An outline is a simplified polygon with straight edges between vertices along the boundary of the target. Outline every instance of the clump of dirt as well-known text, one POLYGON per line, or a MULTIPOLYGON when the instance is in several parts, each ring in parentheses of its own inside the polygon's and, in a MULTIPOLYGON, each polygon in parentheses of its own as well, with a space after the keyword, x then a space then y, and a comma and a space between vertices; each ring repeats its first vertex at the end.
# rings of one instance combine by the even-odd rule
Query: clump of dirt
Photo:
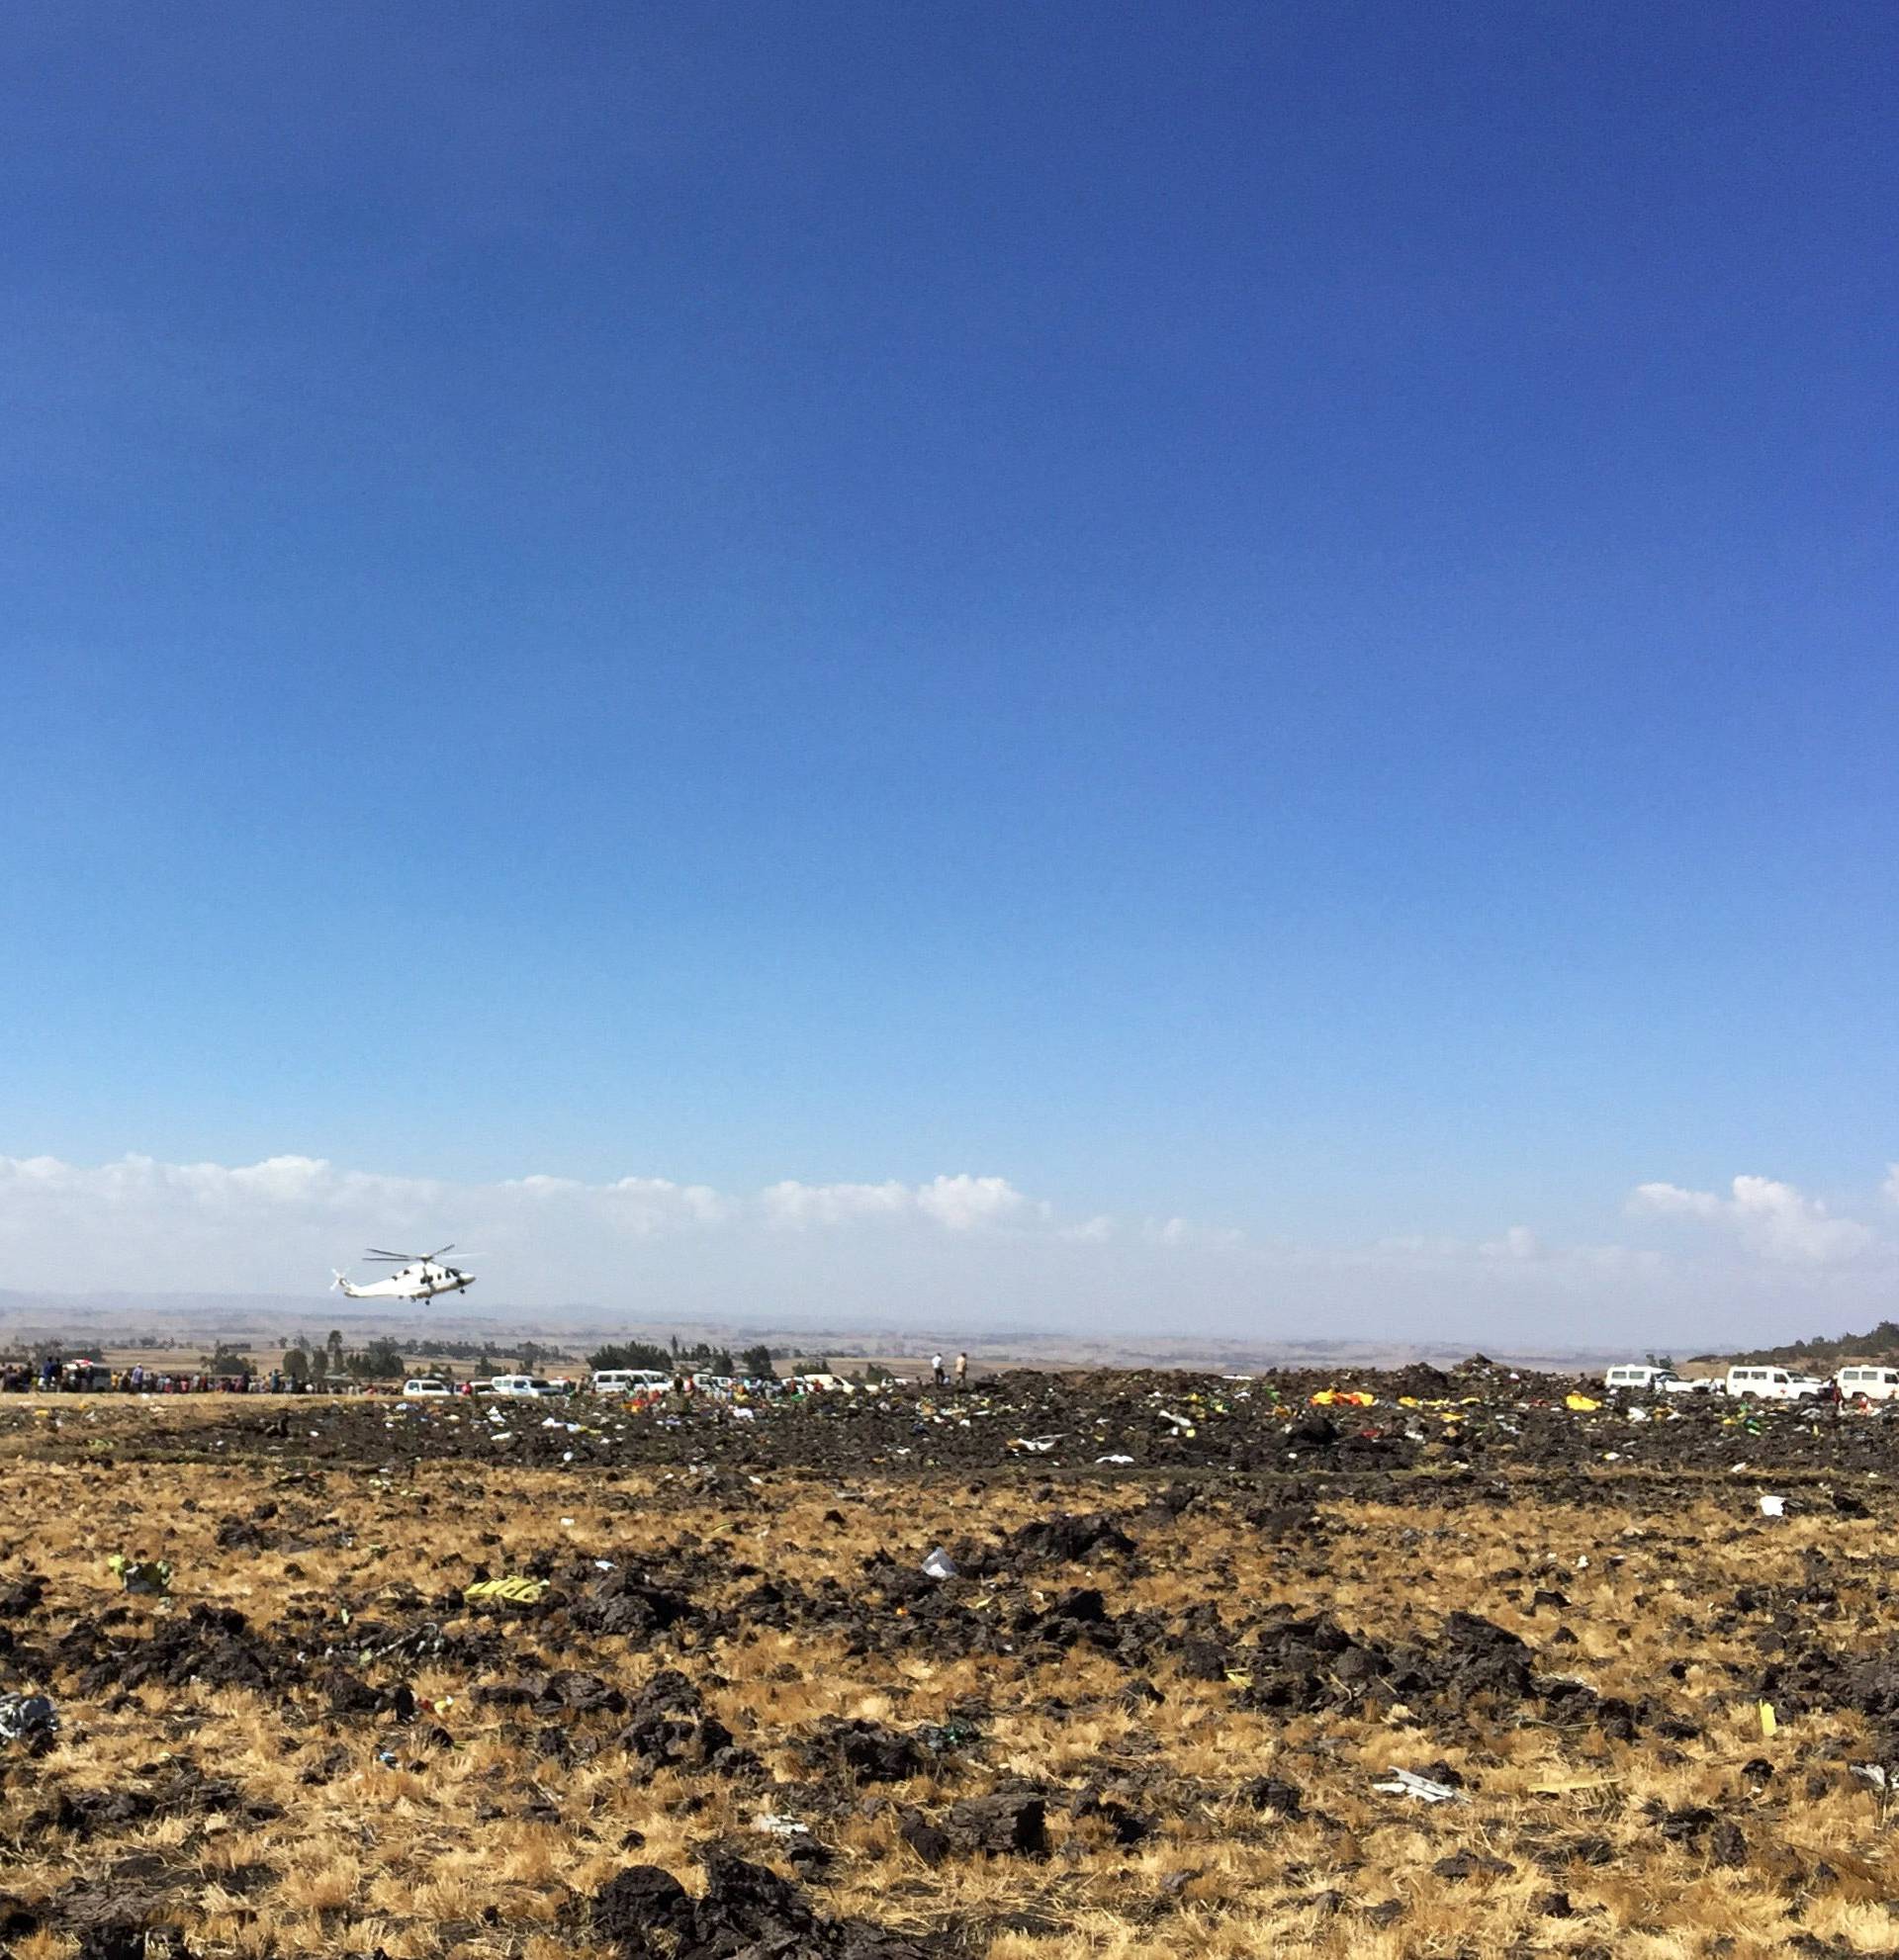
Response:
POLYGON ((1089 1562, 1110 1555, 1126 1557, 1135 1552, 1135 1544, 1113 1515, 1100 1511, 1080 1516, 1063 1513, 1029 1523, 1015 1532, 989 1568, 1025 1570, 1040 1564, 1089 1562))
POLYGON ((937 1948, 864 1922, 829 1919, 813 1909, 802 1887, 767 1868, 715 1847, 705 1854, 705 1890, 695 1898, 665 1868, 637 1864, 612 1877, 591 1900, 591 1924, 627 1960, 765 1960, 769 1956, 810 1956, 810 1960, 925 1960, 937 1948))
POLYGON ((707 1710, 699 1690, 678 1670, 668 1669, 653 1677, 636 1695, 627 1710, 628 1720, 617 1737, 618 1745, 653 1767, 679 1767, 735 1775, 758 1769, 757 1755, 739 1746, 730 1729, 707 1710))

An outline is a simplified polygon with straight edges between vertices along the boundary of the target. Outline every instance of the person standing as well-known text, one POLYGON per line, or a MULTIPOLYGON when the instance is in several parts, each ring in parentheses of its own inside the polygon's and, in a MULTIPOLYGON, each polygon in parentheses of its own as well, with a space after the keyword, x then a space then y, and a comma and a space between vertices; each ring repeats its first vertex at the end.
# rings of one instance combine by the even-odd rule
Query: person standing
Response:
POLYGON ((935 1352, 932 1357, 932 1365, 934 1384, 938 1387, 945 1385, 947 1380, 944 1363, 944 1355, 940 1352, 935 1352))
POLYGON ((968 1361, 966 1351, 959 1351, 954 1362, 954 1381, 956 1391, 961 1392, 967 1386, 968 1361))

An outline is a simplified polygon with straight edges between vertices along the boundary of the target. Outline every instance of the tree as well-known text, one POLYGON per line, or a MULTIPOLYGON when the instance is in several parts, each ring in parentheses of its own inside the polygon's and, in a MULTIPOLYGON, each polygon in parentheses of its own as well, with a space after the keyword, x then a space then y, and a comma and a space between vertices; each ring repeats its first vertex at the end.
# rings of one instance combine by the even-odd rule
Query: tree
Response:
POLYGON ((311 1357, 304 1346, 297 1346, 286 1349, 282 1362, 282 1370, 285 1376, 294 1381, 302 1382, 310 1379, 312 1368, 311 1357))
POLYGON ((673 1371, 674 1359, 667 1349, 651 1343, 630 1341, 621 1343, 603 1345, 588 1357, 589 1368, 596 1372, 612 1370, 644 1370, 668 1373, 673 1371))
POLYGON ((764 1380, 773 1379, 775 1373, 770 1348, 762 1343, 744 1350, 738 1359, 740 1372, 749 1378, 764 1380))
POLYGON ((201 1357, 201 1365, 206 1373, 215 1376, 247 1376, 256 1373, 255 1364, 250 1357, 220 1341, 211 1355, 201 1357))
POLYGON ((348 1373, 360 1379, 381 1380, 398 1379, 407 1375, 407 1365, 404 1356, 393 1340, 386 1336, 371 1341, 364 1350, 353 1352, 346 1357, 345 1365, 348 1373))
POLYGON ((325 1358, 327 1373, 339 1374, 344 1371, 344 1342, 340 1330, 332 1329, 325 1338, 325 1358))

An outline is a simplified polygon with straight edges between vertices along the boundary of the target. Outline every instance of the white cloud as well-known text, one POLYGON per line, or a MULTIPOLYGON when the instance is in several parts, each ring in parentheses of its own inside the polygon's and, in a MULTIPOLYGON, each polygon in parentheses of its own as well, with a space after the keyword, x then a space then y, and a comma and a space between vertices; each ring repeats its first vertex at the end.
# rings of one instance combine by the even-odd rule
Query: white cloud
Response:
POLYGON ((942 1175, 914 1188, 892 1180, 879 1184, 846 1183, 811 1185, 788 1179, 763 1191, 759 1203, 769 1223, 796 1230, 844 1225, 861 1221, 920 1219, 948 1232, 962 1233, 1004 1226, 1037 1227, 1053 1222, 1052 1206, 1032 1201, 1001 1176, 942 1175))
POLYGON ((1686 1190, 1669 1183, 1653 1182, 1637 1186, 1631 1195, 1627 1207, 1633 1214, 1685 1215, 1708 1219, 1716 1219, 1723 1216, 1725 1202, 1713 1193, 1686 1190))
POLYGON ((1658 1182, 1637 1186, 1626 1207, 1634 1214, 1688 1217, 1729 1227, 1749 1250, 1768 1259, 1795 1264, 1824 1265, 1852 1259, 1869 1249, 1875 1236, 1862 1222, 1832 1215, 1825 1204, 1781 1181, 1742 1174, 1732 1180, 1729 1198, 1658 1182))
POLYGON ((1514 1224, 1498 1237, 1482 1243, 1479 1247, 1480 1254, 1488 1258, 1522 1261, 1531 1261, 1541 1257, 1543 1249, 1537 1236, 1528 1226, 1514 1224))
POLYGON ((1150 1219, 1143 1224, 1141 1235, 1147 1244, 1170 1247, 1219 1247, 1237 1246, 1243 1242, 1244 1235, 1236 1229, 1211 1226, 1180 1216, 1163 1219, 1150 1219))
POLYGON ((687 1226, 701 1227, 722 1224, 732 1213, 732 1203, 708 1186, 680 1185, 666 1179, 628 1176, 598 1189, 598 1199, 606 1212, 622 1225, 641 1234, 687 1226))
POLYGON ((1097 1214, 1089 1218, 1058 1229, 1057 1236, 1067 1241, 1087 1243, 1104 1241, 1113 1237, 1117 1229, 1116 1220, 1107 1214, 1097 1214))
POLYGON ((1887 1168, 1888 1174, 1881 1188, 1884 1196, 1888 1203, 1899 1205, 1899 1163, 1889 1163, 1887 1168))
POLYGON ((965 1231, 1004 1223, 1045 1223, 1052 1214, 1049 1205, 1034 1203, 1000 1177, 973 1177, 965 1174, 952 1177, 940 1176, 915 1192, 917 1208, 947 1230, 965 1231))
POLYGON ((598 1184, 540 1172, 482 1185, 345 1171, 323 1159, 286 1154, 248 1165, 167 1164, 140 1154, 89 1167, 45 1157, 0 1157, 0 1244, 9 1256, 0 1285, 275 1290, 348 1261, 364 1243, 427 1247, 453 1237, 505 1270, 573 1274, 572 1286, 597 1285, 587 1273, 622 1274, 627 1264, 612 1248, 629 1242, 713 1239, 758 1246, 785 1236, 836 1236, 875 1227, 894 1244, 1035 1236, 1053 1241, 1103 1239, 1114 1227, 1106 1216, 1067 1225, 1052 1207, 997 1175, 944 1174, 919 1184, 778 1181, 750 1196, 653 1176, 630 1175, 598 1184))
MULTIPOLYGON (((1469 1338, 1473 1345, 1726 1342, 1872 1322, 1888 1309, 1899 1247, 1783 1182, 1745 1176, 1720 1193, 1653 1182, 1630 1194, 1630 1213, 1699 1227, 1675 1247, 1549 1242, 1528 1222, 1463 1237, 1427 1232, 1325 1243, 1295 1236, 1259 1238, 1184 1216, 1061 1211, 1000 1175, 956 1171, 920 1181, 774 1182, 744 1193, 640 1173, 597 1182, 540 1172, 488 1183, 372 1174, 285 1152, 248 1165, 173 1164, 138 1155, 89 1167, 43 1156, 0 1157, 0 1288, 50 1292, 283 1292, 317 1300, 332 1265, 348 1268, 366 1244, 424 1249, 454 1238, 481 1282, 459 1310, 501 1314, 586 1301, 635 1319, 814 1326, 1041 1326, 1287 1337, 1469 1338)), ((1899 1203, 1899 1167, 1884 1189, 1899 1203)))
POLYGON ((914 1192, 894 1180, 880 1184, 845 1183, 810 1185, 789 1179, 767 1188, 760 1200, 770 1223, 799 1230, 817 1226, 834 1226, 859 1220, 900 1216, 914 1203, 914 1192))

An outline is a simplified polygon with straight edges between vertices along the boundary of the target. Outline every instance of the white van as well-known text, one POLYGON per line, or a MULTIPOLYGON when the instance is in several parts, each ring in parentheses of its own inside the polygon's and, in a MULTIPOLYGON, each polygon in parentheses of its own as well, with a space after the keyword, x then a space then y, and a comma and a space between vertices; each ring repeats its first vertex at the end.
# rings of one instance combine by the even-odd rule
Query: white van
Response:
POLYGON ((597 1394, 620 1395, 642 1392, 656 1388, 663 1389, 670 1385, 671 1379, 666 1373, 650 1370, 605 1370, 592 1373, 589 1384, 591 1391, 597 1394))
POLYGON ((415 1378, 405 1381, 402 1391, 403 1396, 410 1399, 449 1397, 452 1391, 447 1382, 435 1378, 415 1378))
POLYGON ((1605 1388, 1612 1390, 1620 1389, 1646 1392, 1663 1388, 1675 1376, 1673 1369, 1651 1365, 1627 1364, 1614 1366, 1607 1370, 1603 1378, 1605 1388))
POLYGON ((552 1397, 562 1392, 551 1381, 524 1375, 497 1376, 490 1385, 490 1391, 496 1395, 533 1398, 552 1397))
POLYGON ((1823 1384, 1812 1378, 1797 1376, 1782 1367, 1757 1365, 1730 1368, 1726 1378, 1726 1393, 1733 1398, 1798 1401, 1818 1394, 1823 1384))
POLYGON ((1885 1401, 1899 1396, 1899 1369, 1874 1365, 1854 1365, 1839 1369, 1834 1379, 1838 1382, 1844 1401, 1885 1401))

